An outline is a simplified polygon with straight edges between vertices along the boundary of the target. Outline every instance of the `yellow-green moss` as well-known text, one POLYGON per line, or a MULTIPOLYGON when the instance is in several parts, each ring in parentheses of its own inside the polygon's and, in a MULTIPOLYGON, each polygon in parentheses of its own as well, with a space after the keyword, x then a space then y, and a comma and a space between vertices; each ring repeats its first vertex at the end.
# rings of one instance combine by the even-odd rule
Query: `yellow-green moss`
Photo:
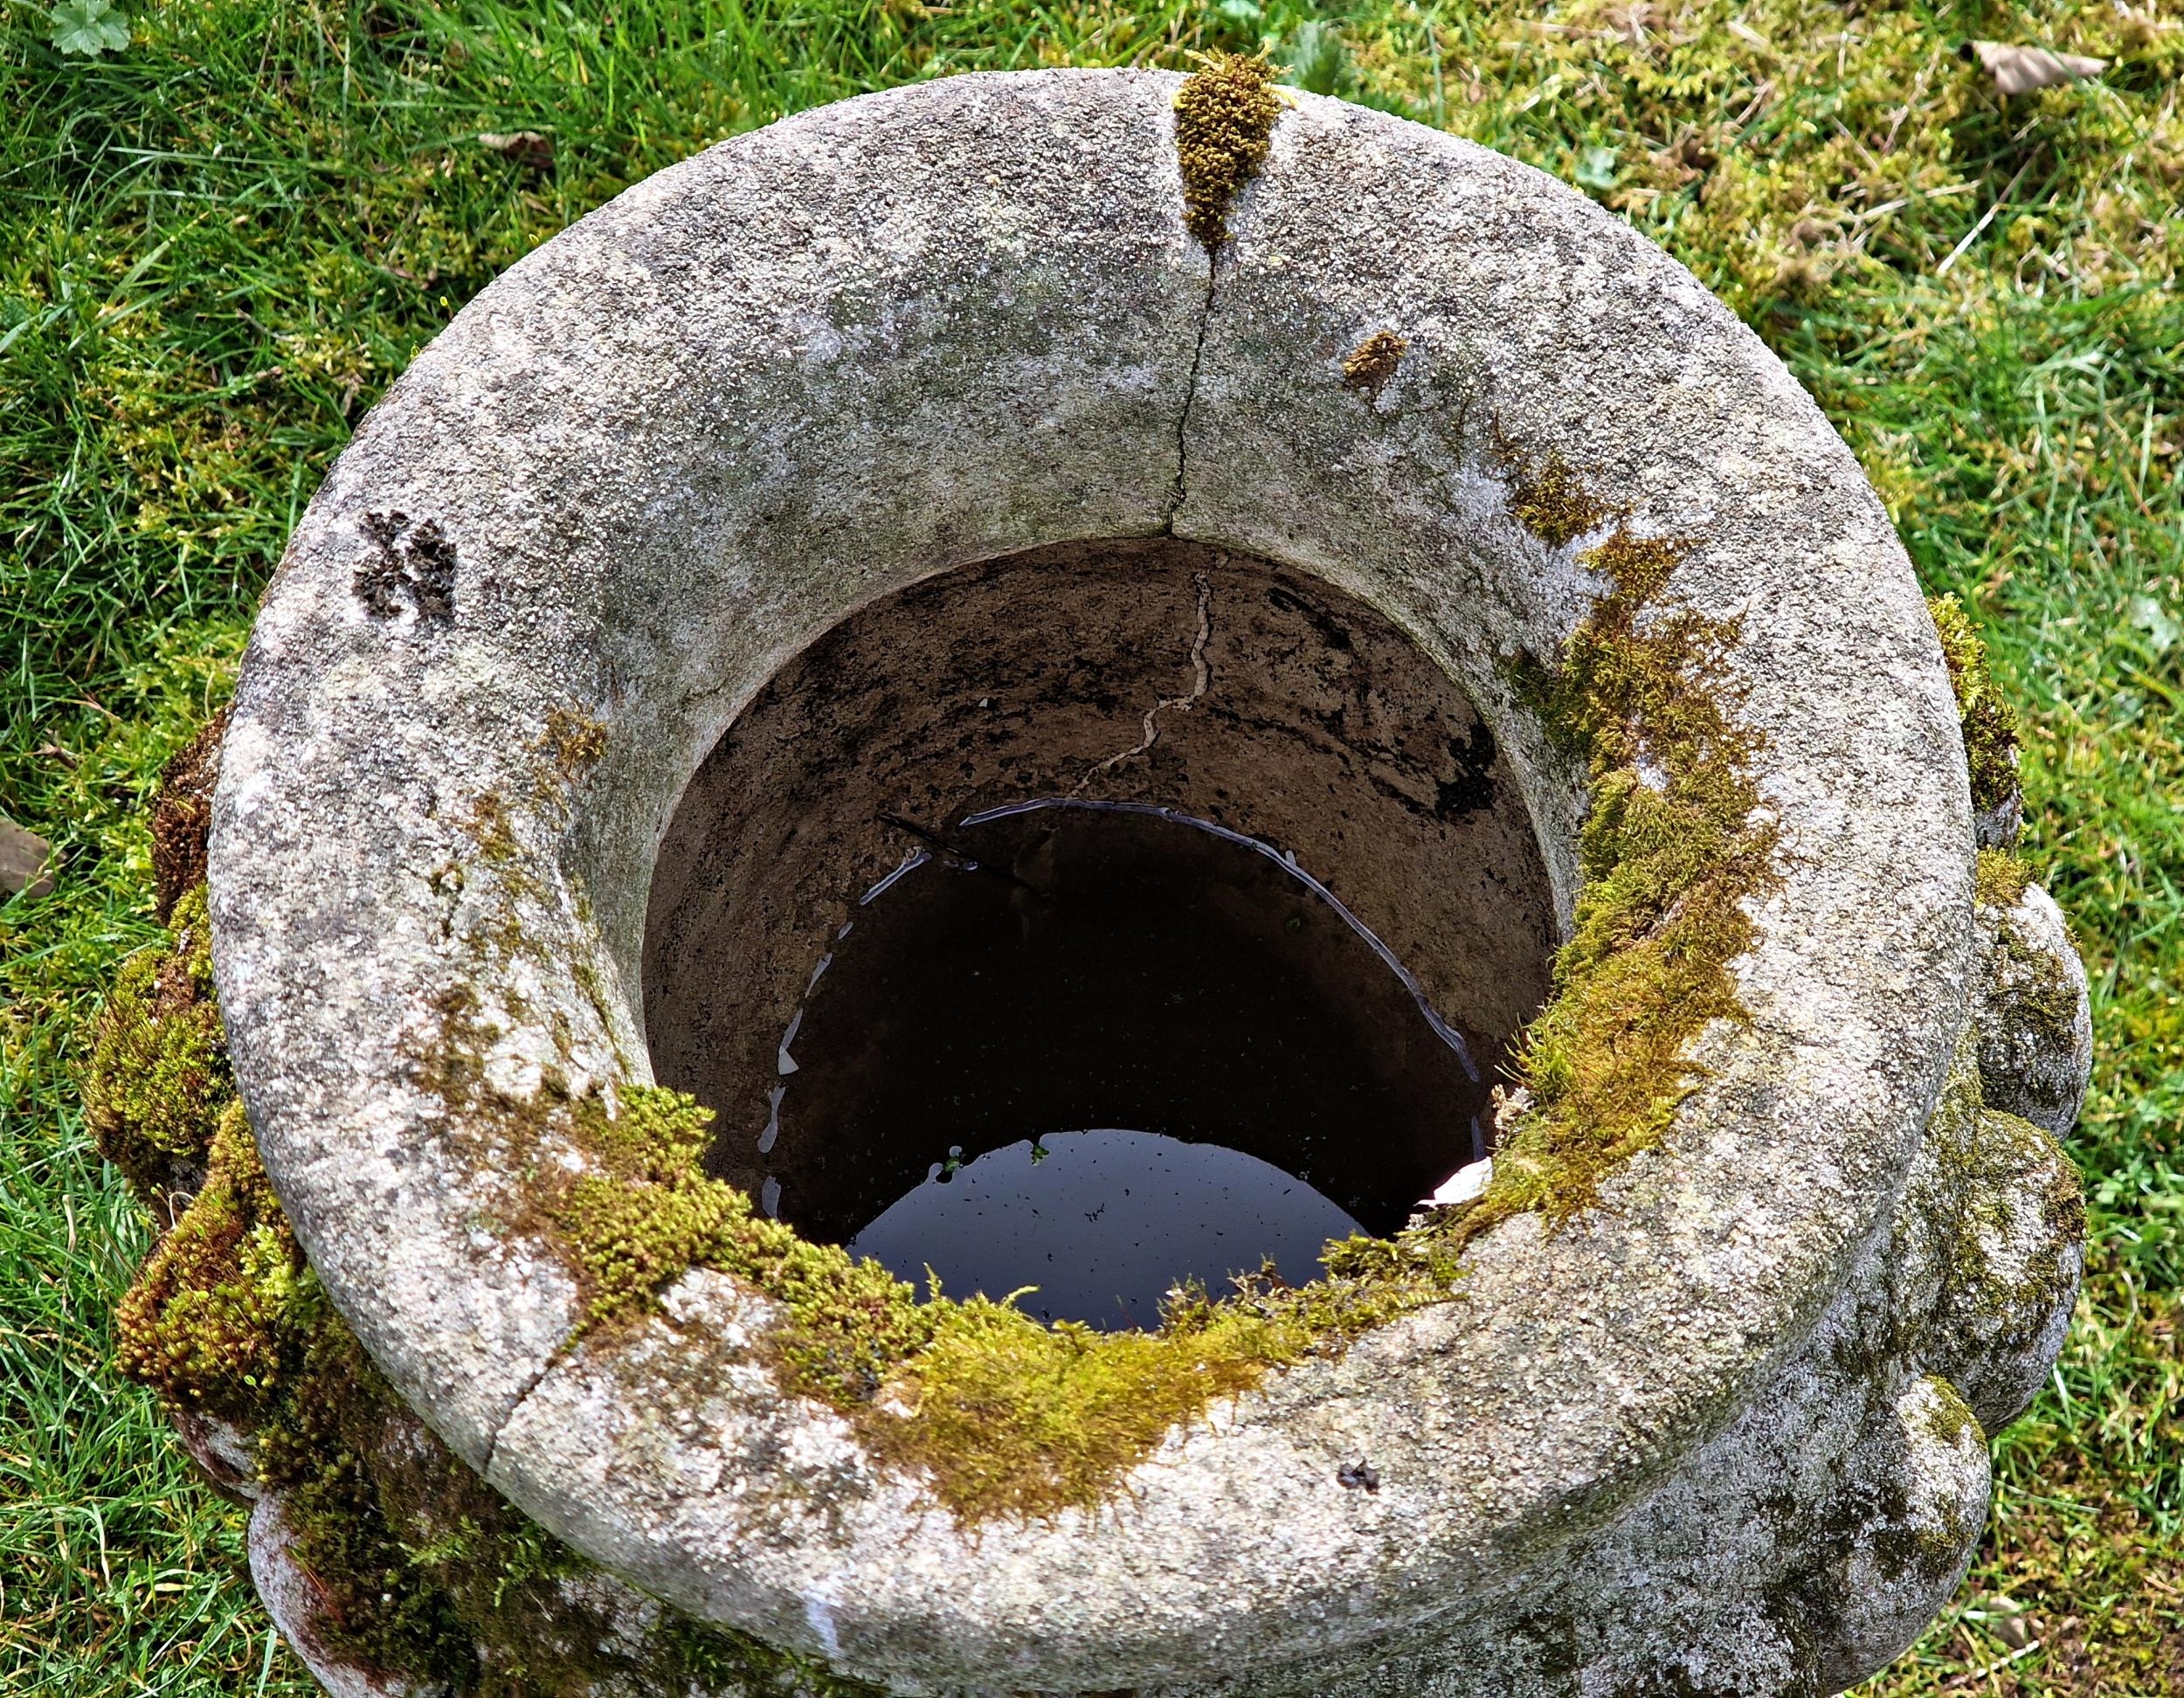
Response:
POLYGON ((1954 595, 1941 595, 1929 599, 1959 709, 1974 809, 1984 814, 2008 804, 2018 790, 2018 723, 2015 711, 1995 684, 1985 645, 1954 595))
POLYGON ((1559 453, 1552 453, 1535 464, 1496 433, 1496 457, 1507 484, 1510 516, 1552 547, 1565 547, 1584 535, 1624 515, 1618 505, 1586 487, 1559 453))
POLYGON ((2022 898, 2031 881, 2030 867, 2015 855, 2005 850, 1980 849, 1975 857, 1974 882, 1975 901, 1980 904, 2005 909, 2014 907, 2022 898))
POLYGON ((202 1187, 171 1229, 160 1240, 116 1311, 117 1366, 178 1404, 245 1419, 264 1409, 301 1343, 296 1297, 303 1260, 262 1169, 240 1101, 231 1101, 219 1119, 202 1187))
POLYGON ((1750 770, 1759 739, 1734 721, 1722 663, 1740 627, 1668 603, 1664 592, 1687 543, 1634 535, 1615 504, 1591 492, 1556 458, 1530 471, 1507 458, 1512 514, 1548 543, 1561 547, 1611 522, 1617 528, 1580 558, 1607 581, 1607 591, 1569 641, 1558 672, 1532 682, 1533 704, 1559 742, 1585 760, 1593 798, 1579 840, 1579 887, 1572 936, 1557 956, 1552 998, 1524 1033, 1517 1061, 1527 1106, 1495 1156, 1494 1177, 1482 1200, 1456 1227, 1463 1239, 1517 1212, 1536 1209, 1558 1220, 1594 1202, 1603 1173, 1660 1138, 1703 1073, 1690 1048, 1711 1021, 1746 1019, 1728 969, 1756 938, 1746 902, 1772 884, 1777 837, 1750 770))
POLYGON ((1104 1333, 1071 1323, 1046 1327, 1013 1305, 981 1297, 926 1301, 874 1262, 802 1239, 789 1227, 756 1215, 746 1195, 701 1172, 712 1115, 685 1095, 651 1087, 624 1087, 619 1113, 610 1117, 595 1100, 574 1106, 576 1131, 601 1170, 568 1182, 548 1207, 584 1278, 592 1322, 605 1323, 643 1307, 658 1290, 693 1266, 712 1267, 745 1280, 781 1303, 786 1314, 767 1344, 788 1389, 822 1399, 848 1416, 874 1454, 896 1466, 927 1473, 938 1496, 964 1519, 1094 1506, 1176 1425, 1254 1385, 1270 1367, 1330 1349, 1411 1307, 1449 1297, 1457 1273, 1453 1248, 1429 1232, 1331 1246, 1326 1279, 1295 1290, 1261 1280, 1223 1301, 1195 1289, 1175 1294, 1158 1332, 1104 1333))
POLYGON ((1225 239, 1227 212, 1246 181, 1260 168, 1269 149, 1272 129, 1283 107, 1275 86, 1275 68, 1264 58, 1229 54, 1208 58, 1204 69, 1187 78, 1177 93, 1175 135, 1188 230, 1211 251, 1225 239))
POLYGON ((128 1178, 139 1196, 156 1215, 166 1211, 169 1197, 196 1190, 219 1116, 234 1093, 214 993, 204 887, 200 884, 178 900, 172 911, 168 943, 137 952, 124 962, 99 1021, 83 1085, 87 1124, 102 1154, 128 1178))
POLYGON ((1342 376, 1344 387, 1375 396, 1394 376, 1409 346, 1407 339, 1391 330, 1380 329, 1365 337, 1343 361, 1342 376))

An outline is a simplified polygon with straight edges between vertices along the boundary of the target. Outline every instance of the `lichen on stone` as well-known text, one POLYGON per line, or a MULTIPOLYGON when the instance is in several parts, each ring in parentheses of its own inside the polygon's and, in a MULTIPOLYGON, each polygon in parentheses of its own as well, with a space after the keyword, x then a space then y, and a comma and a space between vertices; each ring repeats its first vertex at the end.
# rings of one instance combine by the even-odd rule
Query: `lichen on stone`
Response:
POLYGON ((1185 199, 1186 228, 1211 252, 1225 239, 1228 211, 1246 181, 1261 167, 1269 151, 1272 129, 1282 109, 1282 99, 1275 86, 1276 69, 1264 56, 1227 54, 1207 58, 1203 69, 1186 79, 1175 96, 1175 137, 1185 199))
POLYGON ((1933 618, 1958 705, 1974 810, 1983 814, 2008 807, 2018 790, 2019 729, 2015 712, 1994 682, 1985 644, 1954 595, 1946 594, 1929 598, 1928 605, 1933 618))
POLYGON ((1593 799, 1579 839, 1579 886, 1572 935, 1557 956, 1552 997, 1524 1033, 1517 1062, 1524 1107, 1496 1152, 1493 1178, 1479 1204, 1455 1225, 1462 1240, 1512 1215, 1534 1209, 1558 1221, 1596 1201, 1600 1177, 1665 1134, 1680 1104, 1704 1077, 1691 1049, 1710 1022, 1748 1018, 1728 970, 1757 940, 1748 902, 1773 884, 1777 834, 1751 771, 1759 737, 1734 719, 1734 692, 1724 666, 1741 625, 1668 603, 1668 582, 1690 542, 1636 534, 1619 505, 1593 493, 1556 456, 1532 468, 1503 448, 1511 515, 1549 546, 1564 547, 1612 523, 1613 530, 1579 557, 1606 581, 1606 592, 1568 640, 1559 669, 1531 674, 1524 687, 1552 740, 1585 763, 1593 799))

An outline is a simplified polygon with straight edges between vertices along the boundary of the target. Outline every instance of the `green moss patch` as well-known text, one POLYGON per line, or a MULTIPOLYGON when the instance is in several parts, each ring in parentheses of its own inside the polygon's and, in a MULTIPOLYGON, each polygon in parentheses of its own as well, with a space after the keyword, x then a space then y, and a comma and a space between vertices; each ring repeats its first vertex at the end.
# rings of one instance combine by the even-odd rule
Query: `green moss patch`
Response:
POLYGON ((756 1214, 747 1195, 702 1173, 712 1115, 688 1097, 655 1087, 625 1087, 613 1116, 595 1099, 571 1107, 575 1135, 600 1170, 565 1183, 546 1209, 585 1280, 591 1323, 600 1326, 647 1308, 655 1293, 695 1265, 713 1267, 748 1281, 786 1310, 765 1345, 787 1389, 819 1398, 849 1417, 875 1457, 928 1474, 939 1498, 965 1520, 1094 1507, 1178 1424, 1256 1384, 1268 1369, 1329 1350, 1407 1309, 1450 1297, 1457 1273, 1453 1249, 1427 1232, 1330 1246, 1326 1279, 1296 1289, 1261 1279, 1221 1301, 1195 1288, 1173 1294, 1158 1331, 1106 1333, 1068 1322, 1047 1328, 1007 1301, 939 1298, 926 1302, 874 1261, 802 1239, 789 1227, 756 1214))
POLYGON ((1211 252, 1226 238, 1227 212, 1244 183, 1262 164, 1269 149, 1272 129, 1283 107, 1275 85, 1276 69, 1265 57, 1224 54, 1207 58, 1204 69, 1187 78, 1177 93, 1175 137, 1185 198, 1186 227, 1211 252))
POLYGON ((1959 708, 1974 809, 1983 814, 2006 805, 2018 792, 2019 729, 2015 712, 1994 680, 1985 644, 1953 594, 1930 597, 1928 604, 1935 622, 1959 708))
POLYGON ((1493 1180, 1482 1201, 1457 1226, 1463 1239, 1521 1211, 1538 1210, 1557 1221, 1596 1201, 1599 1179, 1614 1166, 1658 1141, 1704 1073, 1690 1048, 1710 1022, 1747 1019, 1728 969, 1757 939, 1747 901, 1773 884, 1777 828, 1762 812, 1751 769, 1758 735, 1736 722, 1724 660, 1738 637, 1739 622, 1710 618, 1666 601, 1669 581, 1688 543, 1633 534, 1615 505, 1592 493, 1557 459, 1534 470, 1513 469, 1510 512, 1545 542, 1561 547, 1613 521, 1614 531, 1580 557, 1608 589, 1568 642, 1559 671, 1531 681, 1532 701, 1556 740, 1586 762, 1593 802, 1579 839, 1579 888, 1572 936, 1557 958, 1552 999, 1525 1032, 1518 1060, 1524 1108, 1496 1154, 1493 1180))
POLYGON ((222 1110, 234 1094, 222 1027, 213 998, 210 936, 202 885, 176 902, 166 944, 139 951, 123 963, 100 1016, 83 1084, 86 1121, 101 1154, 128 1177, 140 1198, 155 1215, 169 1215, 169 1199, 197 1191, 222 1110))
POLYGON ((301 1338, 295 1308, 303 1259, 260 1164, 240 1101, 229 1101, 211 1142, 206 1178, 195 1198, 158 1244, 116 1311, 117 1363, 124 1372, 179 1404, 245 1420, 264 1412, 301 1338))
POLYGON ((1974 900, 1981 904, 2003 908, 2013 908, 2021 900, 2031 882, 2031 870, 2026 863, 2010 852, 1983 848, 1977 852, 1974 869, 1974 900))

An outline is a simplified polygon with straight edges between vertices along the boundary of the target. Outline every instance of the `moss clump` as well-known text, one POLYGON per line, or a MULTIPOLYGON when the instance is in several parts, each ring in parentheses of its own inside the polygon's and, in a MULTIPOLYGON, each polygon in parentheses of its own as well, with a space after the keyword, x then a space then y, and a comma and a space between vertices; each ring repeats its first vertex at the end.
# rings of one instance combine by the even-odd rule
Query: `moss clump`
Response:
POLYGON ((2014 907, 2022 898, 2032 880, 2029 866, 2007 850, 1982 849, 1976 853, 1974 871, 1974 894, 1977 903, 2004 909, 2014 907))
POLYGON ((1552 547, 1560 548, 1625 514, 1621 507, 1586 488, 1559 453, 1552 453, 1535 466, 1497 434, 1497 456, 1506 480, 1510 517, 1552 547))
POLYGON ((231 1101, 220 1117, 203 1187, 156 1248, 117 1309, 117 1364, 123 1372, 183 1405, 246 1420, 264 1412, 301 1342, 297 1307, 303 1259, 263 1171, 240 1101, 231 1101))
POLYGON ((170 1216, 171 1198, 197 1191, 221 1113, 234 1095, 214 991, 204 887, 200 885, 177 901, 171 915, 168 943, 136 953, 124 963, 100 1017, 83 1085, 87 1123, 102 1155, 120 1169, 155 1216, 170 1216))
POLYGON ((1275 69, 1264 56, 1229 55, 1208 58, 1204 69, 1186 79, 1176 95, 1176 142, 1185 205, 1185 226, 1211 252, 1225 239, 1227 212, 1244 183, 1261 167, 1269 150, 1272 129, 1283 107, 1275 86, 1275 69))
POLYGON ((1342 375, 1344 387, 1374 396, 1394 376, 1409 346, 1407 340, 1392 330, 1382 329, 1368 335, 1343 360, 1342 375))
POLYGON ((1011 1304, 984 1299, 917 1301, 915 1290, 873 1261, 802 1239, 787 1225, 755 1215, 747 1195, 702 1173, 712 1115, 689 1097, 653 1087, 625 1087, 615 1115, 593 1099, 572 1107, 576 1133, 599 1170, 566 1183, 548 1208, 586 1283, 593 1325, 640 1310, 657 1291, 695 1265, 716 1268, 745 1280, 782 1304, 786 1315, 766 1345, 786 1386, 846 1413, 876 1457, 928 1474, 938 1496, 965 1520, 1093 1507, 1178 1424, 1255 1384, 1269 1368, 1329 1349, 1413 1307, 1449 1298, 1457 1272, 1453 1247, 1425 1231, 1330 1246, 1327 1279, 1295 1290, 1261 1279, 1223 1301, 1195 1289, 1173 1293, 1158 1332, 1102 1333, 1073 1323, 1046 1327, 1011 1304))
POLYGON ((448 1681, 462 1688, 473 1685, 474 1656, 443 1588, 425 1582, 384 1511, 373 1468, 390 1394, 314 1280, 306 1296, 308 1340, 275 1413, 259 1433, 258 1457, 263 1483, 278 1492, 292 1541, 290 1556, 311 1578, 317 1634, 331 1649, 377 1669, 392 1671, 421 1681, 448 1681))
MULTIPOLYGON (((1496 1155, 1494 1177, 1482 1200, 1455 1228, 1463 1239, 1517 1212, 1537 1209, 1557 1221, 1595 1201, 1602 1174, 1660 1138, 1704 1073, 1690 1048, 1710 1021, 1747 1018, 1728 970, 1757 936, 1745 903, 1773 883, 1777 836, 1749 770, 1759 739, 1733 721, 1724 661, 1740 626, 1663 603, 1669 579, 1688 544, 1635 535, 1622 524, 1581 558, 1608 582, 1607 592, 1569 641, 1559 672, 1533 682, 1534 701, 1556 739, 1586 761, 1593 802, 1579 839, 1579 888, 1572 935, 1556 959, 1553 997, 1525 1033, 1518 1060, 1526 1106, 1496 1155)), ((1545 542, 1559 546, 1618 517, 1614 506, 1586 491, 1558 459, 1512 480, 1511 511, 1545 542)))
POLYGON ((2017 795, 2019 756, 2017 715, 1994 682, 1985 645, 1954 595, 1942 595, 1928 599, 1958 704, 1974 809, 1982 815, 2009 805, 2017 795))
POLYGON ((230 710, 222 707, 164 767, 150 820, 156 912, 162 921, 169 921, 183 895, 204 882, 211 803, 219 772, 220 753, 230 710))
POLYGON ((869 1698, 868 1689, 739 1632, 666 1619, 651 1631, 631 1632, 635 1596, 508 1503, 426 1427, 388 1384, 314 1281, 309 1283, 310 1339, 280 1410, 259 1438, 264 1483, 280 1494, 292 1558, 313 1577, 318 1637, 338 1655, 418 1683, 442 1684, 464 1698, 590 1698, 599 1691, 795 1693, 815 1698, 869 1698))

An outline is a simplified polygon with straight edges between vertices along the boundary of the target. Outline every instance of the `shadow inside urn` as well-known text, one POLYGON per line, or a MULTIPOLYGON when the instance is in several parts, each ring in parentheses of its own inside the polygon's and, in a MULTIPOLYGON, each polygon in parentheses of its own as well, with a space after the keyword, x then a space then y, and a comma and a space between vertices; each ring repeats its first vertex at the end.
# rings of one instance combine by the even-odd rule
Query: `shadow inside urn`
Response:
POLYGON ((1379 615, 1327 588, 1252 558, 1163 540, 1054 549, 943 575, 857 611, 783 667, 736 720, 687 790, 663 845, 647 918, 646 1007, 656 1076, 697 1095, 720 1115, 711 1167, 812 1239, 847 1244, 925 1288, 1019 1299, 1033 1315, 1109 1327, 1157 1325, 1165 1293, 1192 1280, 1218 1294, 1268 1265, 1292 1284, 1315 1277, 1328 1239, 1394 1231, 1449 1174, 1484 1154, 1491 1089, 1510 1044, 1545 994, 1552 916, 1532 829, 1501 753, 1459 689, 1379 615))

